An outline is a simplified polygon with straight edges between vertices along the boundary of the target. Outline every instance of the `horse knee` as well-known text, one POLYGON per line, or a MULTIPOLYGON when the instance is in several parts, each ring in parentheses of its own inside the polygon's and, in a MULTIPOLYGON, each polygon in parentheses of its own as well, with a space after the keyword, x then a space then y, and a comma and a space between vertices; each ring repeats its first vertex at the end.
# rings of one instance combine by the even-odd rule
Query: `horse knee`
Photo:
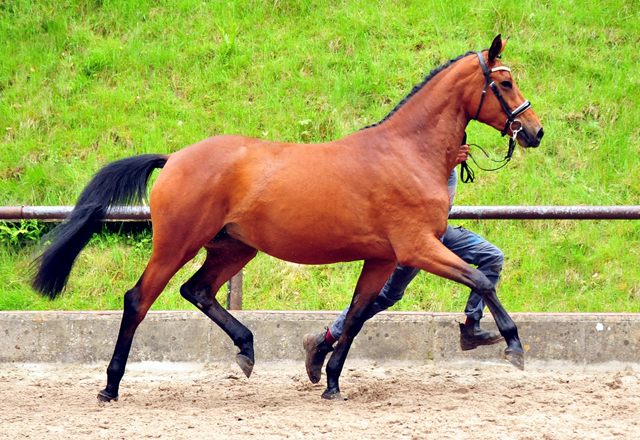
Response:
POLYGON ((496 295, 494 285, 490 281, 485 275, 478 271, 478 276, 475 277, 474 282, 475 286, 473 289, 474 291, 484 298, 491 296, 496 295))

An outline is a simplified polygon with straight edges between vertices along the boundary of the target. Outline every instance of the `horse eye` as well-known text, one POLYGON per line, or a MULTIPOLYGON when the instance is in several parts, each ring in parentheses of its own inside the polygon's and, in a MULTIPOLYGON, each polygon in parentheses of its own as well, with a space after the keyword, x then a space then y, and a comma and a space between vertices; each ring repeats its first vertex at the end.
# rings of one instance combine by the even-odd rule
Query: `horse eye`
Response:
POLYGON ((511 89, 512 87, 512 85, 510 81, 503 81, 499 84, 501 84, 501 86, 507 89, 511 89))

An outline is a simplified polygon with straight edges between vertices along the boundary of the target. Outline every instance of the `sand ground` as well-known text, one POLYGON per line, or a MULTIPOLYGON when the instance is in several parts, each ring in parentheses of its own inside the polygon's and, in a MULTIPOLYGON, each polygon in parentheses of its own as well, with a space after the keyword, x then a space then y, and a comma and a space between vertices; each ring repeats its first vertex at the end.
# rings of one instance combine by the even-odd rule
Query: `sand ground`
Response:
POLYGON ((44 438, 49 439, 130 439, 147 438, 170 439, 281 439, 286 438, 355 439, 640 439, 640 370, 637 365, 602 369, 564 368, 530 368, 523 373, 506 364, 468 364, 455 366, 347 364, 341 380, 341 391, 347 402, 331 402, 319 398, 326 384, 311 385, 301 364, 257 365, 251 378, 247 379, 235 365, 144 364, 130 364, 121 385, 119 402, 99 403, 96 396, 106 383, 105 365, 30 365, 0 364, 0 439, 44 438))

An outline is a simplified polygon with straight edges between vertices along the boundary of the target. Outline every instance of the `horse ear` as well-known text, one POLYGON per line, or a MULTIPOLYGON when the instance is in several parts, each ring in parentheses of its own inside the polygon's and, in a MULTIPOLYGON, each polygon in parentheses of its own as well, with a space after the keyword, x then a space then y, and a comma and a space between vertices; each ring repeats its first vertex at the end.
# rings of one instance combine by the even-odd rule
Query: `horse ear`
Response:
POLYGON ((503 41, 501 38, 501 34, 498 34, 493 41, 491 46, 489 50, 489 61, 492 62, 504 49, 508 40, 508 38, 503 41))

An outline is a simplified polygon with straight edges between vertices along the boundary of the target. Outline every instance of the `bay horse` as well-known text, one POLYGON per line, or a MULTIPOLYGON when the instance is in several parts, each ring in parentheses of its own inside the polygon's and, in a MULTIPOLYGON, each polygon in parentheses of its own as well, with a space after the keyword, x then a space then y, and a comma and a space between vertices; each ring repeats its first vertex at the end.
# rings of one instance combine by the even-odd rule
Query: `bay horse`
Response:
POLYGON ((103 167, 87 185, 67 219, 55 229, 35 262, 34 289, 53 299, 64 289, 74 261, 104 217, 109 207, 142 202, 152 170, 163 167, 151 191, 149 200, 153 229, 153 253, 137 284, 124 295, 124 311, 114 353, 107 369, 107 387, 97 395, 101 401, 116 400, 135 331, 172 276, 204 247, 208 251, 204 264, 180 289, 181 295, 196 306, 227 333, 239 349, 236 360, 248 378, 254 366, 253 334, 215 300, 216 291, 261 251, 282 260, 302 264, 320 264, 364 260, 343 332, 327 365, 327 388, 321 397, 340 400, 339 377, 352 342, 360 330, 369 309, 398 262, 461 283, 482 295, 508 345, 503 356, 517 367, 524 368, 523 350, 516 326, 500 302, 493 287, 483 274, 450 252, 439 240, 446 230, 449 206, 447 179, 456 164, 456 159, 467 125, 473 118, 510 136, 523 147, 538 147, 543 135, 542 124, 520 92, 509 71, 498 59, 506 44, 498 34, 488 50, 467 53, 432 71, 383 121, 337 140, 311 145, 275 142, 236 135, 215 136, 168 155, 148 154, 118 160, 103 167), (486 93, 488 84, 494 93, 486 93))

